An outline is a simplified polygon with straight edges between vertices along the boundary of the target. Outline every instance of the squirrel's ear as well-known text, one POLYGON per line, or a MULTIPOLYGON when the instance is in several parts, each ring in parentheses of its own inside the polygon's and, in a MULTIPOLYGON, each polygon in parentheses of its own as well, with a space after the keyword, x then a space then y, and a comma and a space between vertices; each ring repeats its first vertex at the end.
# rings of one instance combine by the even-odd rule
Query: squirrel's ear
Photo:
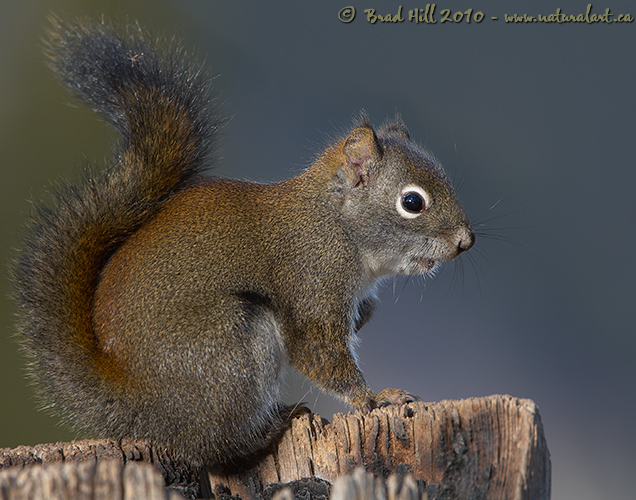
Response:
POLYGON ((345 168, 347 175, 352 181, 354 187, 360 186, 365 187, 369 181, 370 175, 370 167, 373 162, 381 158, 381 149, 374 131, 372 127, 368 125, 363 125, 353 129, 344 141, 342 148, 342 152, 345 158, 345 168))
POLYGON ((379 132, 381 136, 387 135, 391 135, 399 137, 406 140, 410 140, 410 134, 408 129, 401 117, 399 113, 396 113, 394 120, 391 122, 387 121, 383 126, 379 132))

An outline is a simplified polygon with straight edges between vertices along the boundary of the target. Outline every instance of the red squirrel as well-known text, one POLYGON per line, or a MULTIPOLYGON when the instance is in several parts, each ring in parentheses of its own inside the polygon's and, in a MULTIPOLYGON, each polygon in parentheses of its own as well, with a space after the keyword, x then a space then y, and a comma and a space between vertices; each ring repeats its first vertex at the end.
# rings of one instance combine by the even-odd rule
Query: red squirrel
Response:
POLYGON ((279 183, 263 184, 200 175, 215 152, 215 140, 222 122, 205 72, 176 44, 165 47, 134 27, 121 31, 103 24, 56 22, 47 47, 50 63, 71 92, 110 122, 122 136, 110 166, 58 191, 54 207, 37 206, 13 271, 19 314, 19 329, 44 402, 77 429, 96 437, 147 439, 193 465, 208 467, 236 462, 268 446, 288 424, 292 410, 281 401, 281 369, 288 363, 320 387, 358 410, 414 401, 414 395, 392 388, 376 394, 365 381, 354 354, 356 334, 373 313, 377 284, 388 275, 423 275, 473 247, 476 237, 446 174, 433 155, 413 142, 400 117, 376 129, 364 112, 350 131, 320 154, 313 164, 299 175, 279 183))

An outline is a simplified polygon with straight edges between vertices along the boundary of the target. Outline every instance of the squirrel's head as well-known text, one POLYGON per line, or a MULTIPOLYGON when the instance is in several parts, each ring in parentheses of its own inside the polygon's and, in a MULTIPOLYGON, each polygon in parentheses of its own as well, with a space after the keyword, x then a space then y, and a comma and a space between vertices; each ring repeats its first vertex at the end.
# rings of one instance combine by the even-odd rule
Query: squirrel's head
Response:
POLYGON ((410 140, 409 132, 399 116, 376 131, 364 113, 359 123, 337 146, 331 156, 339 166, 333 179, 337 186, 332 191, 337 197, 346 228, 362 252, 368 268, 375 277, 399 274, 425 274, 434 269, 438 263, 451 260, 474 245, 475 235, 452 186, 442 167, 433 155, 410 140))

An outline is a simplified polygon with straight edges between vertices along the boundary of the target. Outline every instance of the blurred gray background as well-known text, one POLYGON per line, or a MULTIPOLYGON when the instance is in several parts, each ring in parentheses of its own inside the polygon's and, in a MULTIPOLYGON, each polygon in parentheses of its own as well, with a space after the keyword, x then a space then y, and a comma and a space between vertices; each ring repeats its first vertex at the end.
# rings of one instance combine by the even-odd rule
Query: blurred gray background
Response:
MULTIPOLYGON (((23 378, 23 363, 12 335, 12 315, 6 269, 32 198, 47 199, 52 180, 75 177, 86 159, 98 165, 109 152, 115 134, 101 121, 69 97, 42 62, 41 44, 50 11, 64 18, 78 14, 136 20, 152 32, 178 35, 212 67, 230 121, 225 129, 219 174, 263 181, 283 179, 303 169, 332 136, 348 128, 353 114, 365 107, 376 123, 400 110, 414 137, 436 154, 461 189, 460 195, 470 216, 481 223, 476 248, 433 280, 399 279, 385 287, 377 316, 361 332, 360 360, 371 387, 401 386, 429 401, 504 393, 535 400, 540 409, 553 463, 553 499, 629 498, 633 495, 636 396, 635 271, 633 260, 636 168, 635 24, 505 24, 504 13, 585 13, 586 1, 517 2, 472 0, 437 3, 439 8, 483 10, 486 19, 480 24, 367 24, 362 9, 376 7, 379 13, 395 13, 399 2, 359 1, 218 2, 198 0, 125 1, 25 0, 0 3, 0 190, 0 262, 0 448, 74 438, 38 408, 23 378), (359 11, 354 22, 340 23, 337 11, 351 4, 359 11)), ((301 399, 326 417, 345 408, 299 379, 291 379, 288 399, 301 399)), ((625 0, 604 0, 593 11, 636 14, 636 5, 625 0)), ((404 3, 405 11, 425 3, 404 3)))

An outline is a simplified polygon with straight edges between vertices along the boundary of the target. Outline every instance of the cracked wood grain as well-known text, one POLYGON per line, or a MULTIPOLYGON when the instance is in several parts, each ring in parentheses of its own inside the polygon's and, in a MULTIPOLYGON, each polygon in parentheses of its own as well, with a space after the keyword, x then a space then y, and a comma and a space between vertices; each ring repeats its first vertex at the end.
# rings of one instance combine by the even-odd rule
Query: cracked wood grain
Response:
MULTIPOLYGON (((314 414, 305 414, 293 420, 290 427, 271 452, 249 466, 233 472, 212 471, 209 475, 210 483, 218 498, 233 494, 245 499, 260 498, 269 484, 294 482, 302 478, 313 477, 333 483, 338 476, 349 475, 360 466, 377 477, 385 479, 394 471, 409 472, 424 488, 429 500, 471 498, 518 500, 527 499, 546 499, 550 497, 550 458, 538 409, 531 400, 496 395, 488 397, 384 407, 365 414, 335 414, 331 424, 314 414)), ((121 465, 141 461, 154 464, 164 476, 167 484, 175 486, 186 496, 196 495, 198 474, 186 466, 174 463, 170 458, 143 441, 122 441, 102 440, 52 444, 0 450, 0 493, 4 474, 35 464, 114 460, 121 465)))

